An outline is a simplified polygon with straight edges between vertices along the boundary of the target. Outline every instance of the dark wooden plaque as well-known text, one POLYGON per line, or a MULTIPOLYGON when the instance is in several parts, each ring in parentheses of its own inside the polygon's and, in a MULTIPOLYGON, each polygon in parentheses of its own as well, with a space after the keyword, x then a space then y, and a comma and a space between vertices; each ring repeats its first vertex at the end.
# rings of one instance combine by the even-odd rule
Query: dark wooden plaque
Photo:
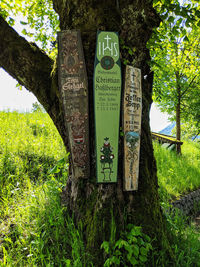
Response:
POLYGON ((131 66, 126 66, 125 83, 124 95, 123 106, 123 118, 124 140, 124 191, 130 191, 137 190, 138 188, 139 165, 140 151, 140 143, 141 127, 142 105, 142 100, 141 77, 141 73, 140 69, 135 68, 131 66))
POLYGON ((72 161, 72 167, 74 178, 84 178, 89 177, 89 134, 88 111, 88 85, 87 76, 82 44, 80 31, 72 30, 58 32, 58 69, 59 85, 62 97, 65 115, 65 120, 69 136, 72 161))
POLYGON ((117 182, 118 170, 118 154, 119 132, 120 106, 121 92, 121 69, 119 57, 120 56, 119 49, 119 41, 118 34, 114 32, 99 31, 97 34, 97 42, 94 73, 94 100, 95 118, 96 140, 96 151, 97 183, 108 183, 117 182))

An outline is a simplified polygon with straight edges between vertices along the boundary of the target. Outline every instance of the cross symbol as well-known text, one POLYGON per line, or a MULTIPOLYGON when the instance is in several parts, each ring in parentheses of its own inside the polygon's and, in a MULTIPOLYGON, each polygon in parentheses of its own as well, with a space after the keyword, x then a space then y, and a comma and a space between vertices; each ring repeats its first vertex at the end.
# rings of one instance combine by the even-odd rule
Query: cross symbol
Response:
POLYGON ((133 81, 135 76, 136 77, 136 75, 134 73, 134 71, 131 75, 133 77, 133 81))
POLYGON ((111 40, 111 39, 107 34, 106 38, 103 39, 107 40, 107 47, 109 47, 109 40, 111 40))

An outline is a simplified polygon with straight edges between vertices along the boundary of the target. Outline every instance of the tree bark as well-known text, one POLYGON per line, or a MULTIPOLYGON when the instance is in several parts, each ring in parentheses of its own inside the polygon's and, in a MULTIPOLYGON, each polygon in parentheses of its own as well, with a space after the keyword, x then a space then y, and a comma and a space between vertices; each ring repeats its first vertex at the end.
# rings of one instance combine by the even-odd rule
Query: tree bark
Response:
MULTIPOLYGON (((144 0, 94 1, 90 0, 78 1, 70 0, 66 1, 54 0, 53 2, 55 11, 59 14, 61 30, 72 29, 81 29, 89 83, 90 145, 91 176, 86 179, 75 180, 71 174, 68 179, 66 188, 63 192, 63 202, 67 205, 69 213, 74 214, 75 222, 82 225, 86 250, 91 254, 95 266, 103 266, 103 254, 100 248, 102 242, 109 239, 111 232, 111 222, 114 221, 116 226, 116 238, 128 223, 142 226, 145 232, 156 239, 155 243, 157 247, 166 249, 170 251, 159 201, 158 190, 158 184, 156 172, 156 163, 154 158, 149 123, 149 113, 151 102, 153 75, 147 63, 150 59, 146 44, 150 37, 154 27, 158 26, 160 21, 152 6, 152 1, 144 0), (128 60, 132 66, 142 69, 142 77, 146 76, 146 79, 142 79, 143 101, 141 144, 139 179, 139 188, 137 192, 124 192, 122 166, 123 159, 122 140, 119 140, 119 165, 118 182, 114 184, 96 184, 95 169, 94 123, 93 106, 93 68, 94 64, 96 29, 101 30, 118 31, 126 46, 121 48, 121 57, 128 60), (133 55, 128 54, 127 46, 132 49, 133 55)), ((25 39, 21 37, 0 17, 0 65, 12 76, 28 89, 33 92, 52 118, 69 152, 69 142, 65 128, 63 111, 58 88, 56 65, 34 44, 29 44, 25 39)))
MULTIPOLYGON (((180 76, 178 70, 176 73, 176 86, 177 96, 176 113, 176 139, 179 141, 181 141, 181 95, 180 80, 180 76)), ((177 154, 181 154, 181 145, 179 144, 177 144, 176 147, 177 154)))

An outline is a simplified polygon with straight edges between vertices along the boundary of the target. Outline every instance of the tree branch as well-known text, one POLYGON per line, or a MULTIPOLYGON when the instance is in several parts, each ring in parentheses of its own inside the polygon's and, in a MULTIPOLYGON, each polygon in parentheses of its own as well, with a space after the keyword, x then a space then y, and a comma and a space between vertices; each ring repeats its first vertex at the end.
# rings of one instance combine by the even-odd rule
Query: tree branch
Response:
POLYGON ((63 109, 61 104, 59 90, 58 91, 57 69, 53 69, 54 67, 54 61, 47 56, 44 51, 40 49, 37 45, 33 43, 29 43, 26 39, 20 36, 13 28, 9 26, 7 22, 0 16, 0 66, 10 75, 17 80, 20 84, 24 86, 36 96, 38 100, 44 107, 54 122, 61 135, 66 146, 67 146, 67 140, 66 131, 62 129, 65 127, 64 120, 63 109))
POLYGON ((28 90, 33 92, 36 96, 40 98, 39 90, 40 91, 46 90, 47 85, 51 88, 51 74, 53 62, 42 50, 38 48, 36 44, 32 44, 28 42, 16 32, 13 28, 9 26, 7 22, 0 16, 0 66, 2 67, 14 78, 22 85, 26 87, 28 90))
POLYGON ((190 82, 186 89, 182 92, 181 97, 181 99, 188 90, 195 80, 195 79, 197 76, 196 74, 190 82))

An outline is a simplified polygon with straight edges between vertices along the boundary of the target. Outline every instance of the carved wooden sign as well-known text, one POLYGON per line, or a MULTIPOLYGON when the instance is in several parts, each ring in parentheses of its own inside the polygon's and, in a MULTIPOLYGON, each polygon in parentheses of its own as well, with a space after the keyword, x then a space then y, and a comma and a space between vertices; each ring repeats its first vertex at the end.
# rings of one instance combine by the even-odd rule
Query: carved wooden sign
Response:
POLYGON ((118 169, 118 153, 119 131, 120 108, 121 88, 121 70, 119 56, 119 41, 118 34, 114 32, 99 31, 97 34, 97 42, 94 73, 94 100, 95 118, 96 140, 96 151, 97 173, 97 183, 111 183, 117 181, 118 169))
POLYGON ((140 69, 134 68, 131 66, 126 66, 125 81, 124 97, 123 104, 123 118, 124 140, 124 190, 127 191, 137 190, 138 188, 139 165, 140 149, 141 122, 142 110, 142 100, 141 77, 141 73, 140 69))
POLYGON ((87 77, 80 31, 71 30, 73 31, 66 31, 58 32, 58 69, 59 85, 61 92, 65 115, 65 120, 69 137, 72 160, 72 166, 74 178, 89 177, 89 135, 88 112, 88 84, 87 77))

